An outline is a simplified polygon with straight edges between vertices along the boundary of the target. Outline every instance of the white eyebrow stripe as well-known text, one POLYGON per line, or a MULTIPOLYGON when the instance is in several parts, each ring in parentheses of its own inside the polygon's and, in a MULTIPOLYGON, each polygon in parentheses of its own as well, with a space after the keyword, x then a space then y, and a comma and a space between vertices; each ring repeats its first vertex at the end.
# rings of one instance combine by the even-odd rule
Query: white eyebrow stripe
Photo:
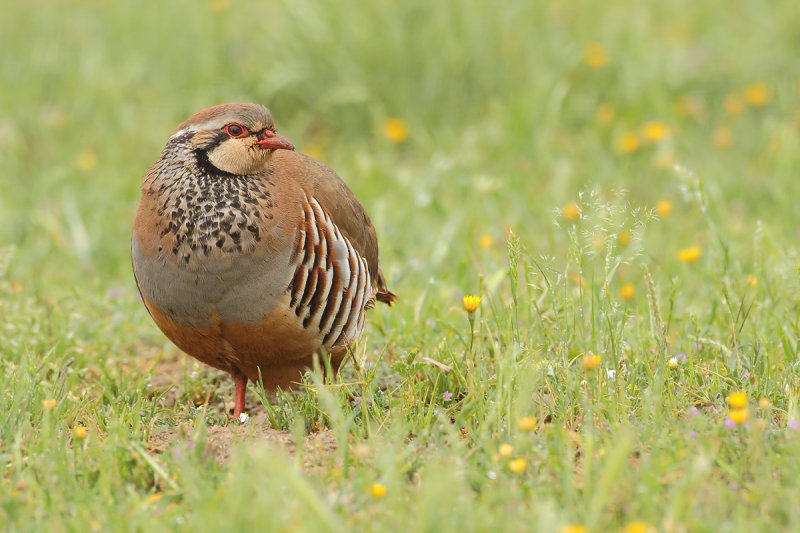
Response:
POLYGON ((177 138, 185 134, 190 131, 196 131, 190 128, 183 128, 170 136, 169 139, 172 139, 177 138))

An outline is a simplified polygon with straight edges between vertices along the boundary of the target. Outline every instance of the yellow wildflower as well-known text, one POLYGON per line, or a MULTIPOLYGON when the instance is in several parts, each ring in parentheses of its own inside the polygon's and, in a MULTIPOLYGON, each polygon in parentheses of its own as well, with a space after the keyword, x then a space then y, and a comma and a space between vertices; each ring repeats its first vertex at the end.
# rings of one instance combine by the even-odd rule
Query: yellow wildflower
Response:
POLYGON ((578 273, 574 273, 571 278, 572 282, 581 287, 585 287, 586 285, 585 279, 578 273))
POLYGON ((584 63, 591 68, 598 69, 603 68, 609 61, 608 54, 604 46, 598 43, 594 43, 586 47, 584 51, 584 63))
POLYGON ((588 533, 588 529, 584 526, 580 525, 569 525, 562 528, 561 533, 588 533))
POLYGON ((745 104, 742 96, 736 93, 731 94, 727 95, 724 101, 724 105, 727 112, 732 115, 738 115, 742 113, 745 108, 745 104))
POLYGON ((677 357, 671 357, 668 361, 668 365, 670 369, 676 369, 678 366, 678 362, 677 357))
POLYGON ((630 231, 626 229, 622 229, 619 233, 617 237, 618 244, 623 247, 629 245, 632 235, 630 231))
POLYGON ((666 125, 660 122, 647 122, 643 129, 643 135, 645 139, 652 143, 657 143, 669 137, 670 131, 666 125))
POLYGON ((730 129, 726 127, 722 126, 715 129, 712 135, 712 142, 714 146, 720 149, 725 149, 730 148, 733 144, 733 135, 730 129))
POLYGON ((509 444, 501 444, 498 451, 501 457, 506 458, 510 457, 514 450, 513 446, 509 444))
POLYGON ((519 419, 518 422, 519 429, 522 431, 530 431, 534 430, 536 425, 537 421, 536 417, 532 416, 527 416, 519 419))
POLYGON ((698 260, 702 254, 702 249, 698 246, 695 246, 682 249, 678 252, 677 257, 679 261, 687 263, 692 263, 698 260))
POLYGON ((672 203, 668 200, 661 200, 656 203, 655 208, 656 213, 662 218, 668 217, 671 213, 673 209, 672 203))
POLYGON ((732 409, 741 409, 747 406, 747 394, 741 391, 737 391, 732 393, 728 396, 727 401, 729 405, 732 409))
POLYGON ((728 417, 737 425, 741 425, 745 423, 749 417, 749 413, 747 409, 731 409, 728 413, 728 417))
POLYGON ((757 107, 763 107, 771 100, 771 92, 769 87, 763 82, 755 82, 748 85, 745 89, 744 95, 745 99, 750 106, 757 107))
POLYGON ((624 529, 624 533, 647 533, 653 530, 651 526, 645 522, 641 521, 636 521, 630 523, 626 525, 624 529))
POLYGON ((630 300, 634 298, 635 294, 635 288, 633 284, 629 283, 624 285, 620 289, 620 297, 624 300, 630 300))
POLYGON ((584 356, 582 360, 582 365, 584 369, 588 371, 594 371, 599 364, 601 360, 601 356, 596 354, 591 354, 591 353, 584 356))
POLYGON ((88 433, 86 427, 84 426, 79 425, 74 428, 73 432, 73 436, 74 440, 82 440, 86 438, 88 433))
POLYGON ((614 119, 616 112, 615 108, 611 104, 605 103, 600 103, 595 112, 595 118, 598 123, 603 124, 608 124, 614 119))
POLYGON ((509 468, 513 473, 517 474, 521 474, 525 471, 526 467, 526 463, 525 459, 521 458, 517 458, 509 462, 509 468))
POLYGON ((54 410, 56 406, 56 400, 53 398, 48 398, 50 399, 46 399, 42 400, 42 406, 43 410, 54 410))
POLYGON ((759 282, 758 278, 755 275, 749 274, 745 276, 744 280, 746 284, 752 287, 756 287, 759 282))
POLYGON ((76 164, 79 169, 86 172, 90 171, 96 167, 98 160, 97 156, 91 149, 85 149, 76 156, 76 164))
POLYGON ((571 222, 574 222, 580 219, 580 208, 578 204, 573 202, 563 206, 561 211, 563 218, 571 222))
POLYGON ((157 502, 163 497, 163 493, 160 492, 156 492, 148 497, 145 501, 145 503, 151 504, 157 502))
POLYGON ((370 494, 376 499, 380 499, 384 497, 387 491, 387 488, 384 484, 376 483, 371 486, 370 490, 370 494))
POLYGON ((761 399, 760 397, 758 404, 760 408, 765 410, 769 408, 771 404, 770 400, 766 397, 762 397, 761 399))
POLYGON ((389 140, 394 143, 402 143, 408 136, 409 132, 407 124, 404 120, 397 118, 389 118, 384 121, 383 128, 383 135, 389 140))
POLYGON ((466 310, 470 313, 474 312, 479 307, 481 300, 481 296, 469 295, 465 295, 463 298, 463 305, 466 310))
POLYGON ((639 149, 640 145, 639 138, 634 134, 629 132, 624 135, 620 138, 618 145, 620 151, 626 154, 631 154, 635 152, 639 149))
POLYGON ((491 236, 484 234, 480 239, 479 244, 481 248, 481 249, 486 250, 491 247, 494 243, 494 241, 491 236))

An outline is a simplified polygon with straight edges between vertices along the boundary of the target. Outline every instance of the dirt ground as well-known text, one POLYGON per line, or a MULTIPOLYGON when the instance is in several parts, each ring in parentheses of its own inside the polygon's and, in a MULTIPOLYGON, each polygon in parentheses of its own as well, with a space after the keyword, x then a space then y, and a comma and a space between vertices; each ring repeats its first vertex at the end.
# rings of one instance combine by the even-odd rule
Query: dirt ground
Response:
MULTIPOLYGON (((227 462, 234 448, 246 443, 267 442, 277 445, 293 456, 296 448, 293 433, 269 428, 264 407, 254 398, 252 392, 248 392, 246 399, 250 420, 245 424, 231 423, 227 425, 212 425, 207 428, 207 452, 213 454, 220 462, 227 462)), ((153 371, 150 387, 155 393, 169 389, 160 401, 164 407, 173 408, 178 398, 178 392, 183 386, 183 381, 187 364, 201 372, 220 374, 220 379, 230 379, 220 372, 195 362, 180 352, 174 351, 152 361, 153 371)), ((149 437, 148 448, 153 453, 164 453, 170 450, 174 443, 189 440, 193 429, 188 423, 177 427, 154 431, 149 437)), ((309 454, 317 457, 330 455, 336 450, 336 441, 332 432, 327 430, 306 435, 303 449, 309 454)), ((222 399, 212 399, 210 396, 204 399, 211 409, 214 404, 222 405, 222 399)), ((224 407, 229 409, 233 407, 232 398, 227 398, 224 407)))
MULTIPOLYGON (((254 413, 246 425, 211 426, 207 427, 207 453, 213 454, 220 462, 226 463, 235 447, 250 443, 267 442, 281 447, 291 456, 295 454, 296 447, 292 433, 287 431, 279 431, 265 426, 265 415, 262 408, 261 413, 254 413)), ((156 453, 168 452, 175 442, 188 441, 191 429, 184 427, 177 427, 154 432, 150 437, 148 444, 149 451, 156 453)), ((333 454, 336 449, 336 440, 330 429, 306 435, 303 449, 312 456, 324 456, 333 454)))

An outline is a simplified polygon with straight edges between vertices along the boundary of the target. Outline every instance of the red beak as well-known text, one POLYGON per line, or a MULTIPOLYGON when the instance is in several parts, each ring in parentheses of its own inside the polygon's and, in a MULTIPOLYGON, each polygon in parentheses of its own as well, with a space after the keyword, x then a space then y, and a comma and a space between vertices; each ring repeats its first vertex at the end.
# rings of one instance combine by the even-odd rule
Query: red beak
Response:
POLYGON ((283 136, 267 131, 265 133, 268 137, 255 143, 261 148, 265 150, 270 149, 279 149, 294 150, 295 148, 291 142, 283 136))

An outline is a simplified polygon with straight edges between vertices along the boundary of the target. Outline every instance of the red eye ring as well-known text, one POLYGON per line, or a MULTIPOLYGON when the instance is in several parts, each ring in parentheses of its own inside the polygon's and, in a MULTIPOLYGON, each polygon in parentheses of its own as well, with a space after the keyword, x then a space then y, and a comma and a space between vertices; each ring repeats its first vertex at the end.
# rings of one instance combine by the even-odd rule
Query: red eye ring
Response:
POLYGON ((241 138, 249 135, 247 128, 236 123, 231 123, 224 126, 223 131, 229 136, 233 138, 241 138))

